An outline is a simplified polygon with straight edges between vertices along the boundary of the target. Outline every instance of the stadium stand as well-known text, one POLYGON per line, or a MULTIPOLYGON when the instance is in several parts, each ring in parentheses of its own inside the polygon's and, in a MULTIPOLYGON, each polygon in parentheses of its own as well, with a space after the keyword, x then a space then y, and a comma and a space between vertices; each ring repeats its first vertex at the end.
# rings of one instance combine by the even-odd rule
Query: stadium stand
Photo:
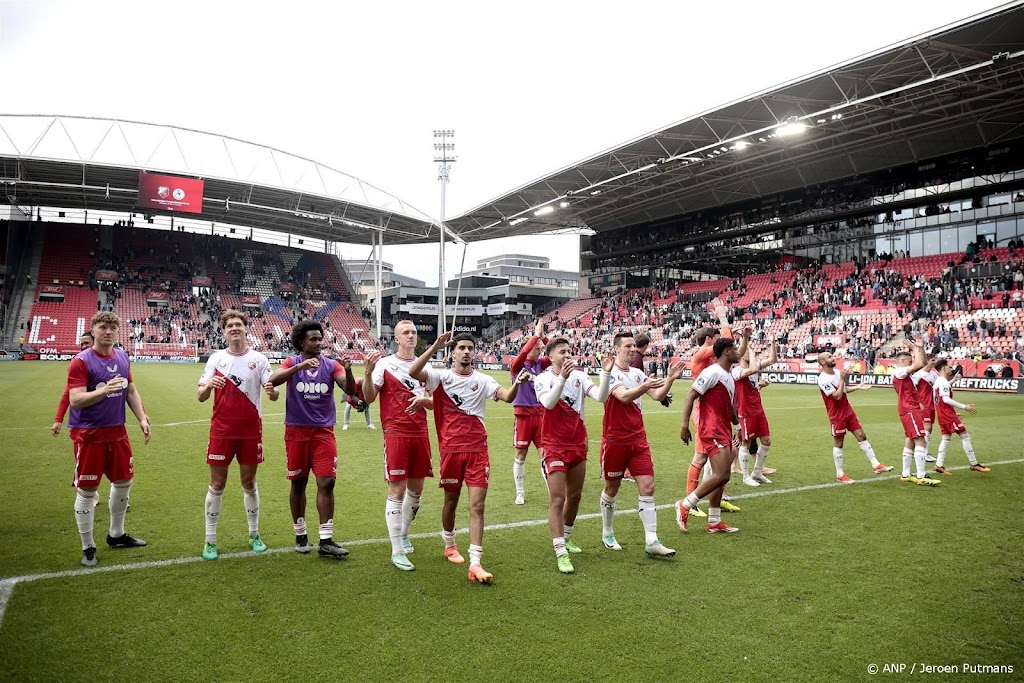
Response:
POLYGON ((266 351, 288 351, 290 327, 299 320, 311 317, 324 322, 335 352, 358 356, 369 349, 384 348, 369 332, 371 325, 352 302, 346 282, 335 259, 329 255, 291 250, 264 243, 184 233, 117 226, 86 226, 70 224, 49 224, 27 331, 29 345, 74 349, 91 316, 100 308, 114 309, 123 319, 120 343, 131 350, 141 345, 174 345, 206 351, 225 345, 217 326, 220 312, 228 307, 246 310, 251 313, 250 340, 254 348, 266 351), (44 285, 60 286, 64 302, 39 301, 44 285), (97 270, 113 270, 120 276, 116 283, 96 282, 97 270), (193 276, 209 277, 213 286, 199 290, 192 288, 193 276), (280 292, 282 284, 295 286, 296 292, 280 292), (164 305, 152 304, 159 297, 164 305), (33 324, 38 335, 31 336, 33 324))

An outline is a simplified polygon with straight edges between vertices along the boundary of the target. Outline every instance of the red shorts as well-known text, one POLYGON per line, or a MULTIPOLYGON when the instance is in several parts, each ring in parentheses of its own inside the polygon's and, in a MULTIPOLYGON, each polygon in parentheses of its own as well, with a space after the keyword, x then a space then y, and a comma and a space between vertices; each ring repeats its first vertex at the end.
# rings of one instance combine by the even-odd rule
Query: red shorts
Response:
POLYGON ((609 480, 621 479, 627 471, 633 476, 654 476, 654 469, 649 443, 631 443, 613 442, 603 439, 601 445, 601 468, 604 479, 609 480))
POLYGON ((845 435, 848 431, 853 432, 860 430, 862 427, 855 413, 852 412, 831 422, 831 432, 833 437, 845 435))
POLYGON ((740 433, 740 440, 747 441, 757 438, 762 438, 770 435, 769 425, 765 414, 763 412, 758 414, 747 417, 740 417, 739 421, 740 433))
POLYGON ((440 459, 440 473, 439 488, 451 491, 457 491, 462 488, 463 481, 469 487, 487 488, 489 477, 489 460, 488 451, 470 451, 447 453, 442 453, 440 459))
POLYGON ((731 451, 733 438, 731 434, 722 432, 713 434, 705 434, 702 444, 706 450, 703 452, 710 457, 723 450, 731 451))
POLYGON ((260 439, 223 439, 210 437, 208 444, 207 464, 215 466, 228 466, 237 455, 239 465, 257 465, 263 462, 263 447, 260 439))
POLYGON ((567 472, 574 467, 586 461, 587 457, 587 452, 585 448, 581 449, 574 449, 558 450, 554 447, 547 447, 544 451, 542 463, 543 472, 545 477, 554 472, 567 472))
POLYGON ((928 425, 932 425, 935 421, 936 411, 933 404, 931 409, 927 411, 922 412, 924 422, 928 425))
POLYGON ((429 436, 399 435, 384 434, 384 443, 385 481, 399 481, 407 479, 433 478, 431 447, 429 436))
POLYGON ((541 448, 541 434, 543 414, 529 415, 515 415, 513 426, 513 447, 517 449, 527 449, 532 442, 537 449, 541 448))
POLYGON ((311 428, 318 430, 314 432, 298 431, 302 429, 286 426, 285 440, 287 467, 287 478, 290 480, 307 478, 311 470, 315 477, 337 477, 337 446, 333 429, 311 428))
POLYGON ((921 411, 913 411, 907 414, 900 415, 906 437, 913 439, 924 437, 926 433, 924 426, 924 421, 921 411))
POLYGON ((73 486, 90 489, 99 486, 101 477, 105 475, 111 482, 134 479, 133 456, 129 440, 126 437, 118 440, 97 442, 80 439, 73 440, 76 465, 73 486))
POLYGON ((941 420, 939 422, 940 430, 942 435, 963 434, 967 432, 965 424, 958 418, 949 422, 941 420))

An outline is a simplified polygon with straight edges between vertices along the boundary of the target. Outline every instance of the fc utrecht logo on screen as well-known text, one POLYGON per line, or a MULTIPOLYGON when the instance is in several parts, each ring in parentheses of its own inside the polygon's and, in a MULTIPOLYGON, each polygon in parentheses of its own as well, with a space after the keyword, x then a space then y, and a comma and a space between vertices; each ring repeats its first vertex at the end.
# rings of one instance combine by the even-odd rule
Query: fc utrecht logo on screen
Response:
POLYGON ((166 186, 159 186, 157 189, 157 194, 161 199, 166 199, 170 196, 171 192, 170 188, 166 186))

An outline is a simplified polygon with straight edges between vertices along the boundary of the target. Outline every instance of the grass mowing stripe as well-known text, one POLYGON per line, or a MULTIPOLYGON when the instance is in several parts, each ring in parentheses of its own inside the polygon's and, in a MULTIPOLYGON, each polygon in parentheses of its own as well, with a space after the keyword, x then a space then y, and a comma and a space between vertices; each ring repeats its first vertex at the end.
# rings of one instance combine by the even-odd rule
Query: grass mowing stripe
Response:
MULTIPOLYGON (((71 578, 76 576, 126 570, 154 568, 187 564, 204 561, 199 555, 161 560, 32 574, 0 579, 0 628, 2 628, 4 614, 16 584, 57 578, 71 578)), ((850 486, 836 482, 737 494, 732 499, 738 500, 850 486)), ((535 519, 484 526, 486 531, 494 531, 545 525, 548 519, 535 519)), ((362 539, 342 542, 342 546, 358 546, 389 543, 391 539, 385 538, 362 539)), ((899 479, 897 474, 856 480, 855 484, 871 483, 899 479)), ((220 560, 256 556, 251 551, 221 554, 220 560)), ((991 462, 990 465, 998 466, 1024 463, 1024 457, 1010 460, 991 462)), ((410 534, 411 539, 435 538, 439 531, 410 534)), ((268 550, 263 555, 276 554, 295 551, 290 547, 281 547, 268 550)), ((578 515, 576 521, 601 518, 601 512, 578 515)), ((637 514, 637 509, 617 509, 615 515, 637 514)), ((675 503, 658 505, 659 510, 674 508, 675 503)), ((951 470, 968 470, 970 465, 947 468, 951 470)), ((463 528, 455 531, 462 535, 468 533, 468 529, 463 528)))

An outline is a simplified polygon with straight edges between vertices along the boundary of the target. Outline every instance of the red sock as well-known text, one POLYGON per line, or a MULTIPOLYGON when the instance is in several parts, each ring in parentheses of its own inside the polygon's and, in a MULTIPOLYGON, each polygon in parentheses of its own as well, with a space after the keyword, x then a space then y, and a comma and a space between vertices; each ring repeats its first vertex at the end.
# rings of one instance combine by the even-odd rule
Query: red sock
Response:
POLYGON ((687 481, 687 490, 686 488, 687 495, 694 492, 698 486, 701 473, 703 466, 698 467, 691 463, 688 468, 687 481))

